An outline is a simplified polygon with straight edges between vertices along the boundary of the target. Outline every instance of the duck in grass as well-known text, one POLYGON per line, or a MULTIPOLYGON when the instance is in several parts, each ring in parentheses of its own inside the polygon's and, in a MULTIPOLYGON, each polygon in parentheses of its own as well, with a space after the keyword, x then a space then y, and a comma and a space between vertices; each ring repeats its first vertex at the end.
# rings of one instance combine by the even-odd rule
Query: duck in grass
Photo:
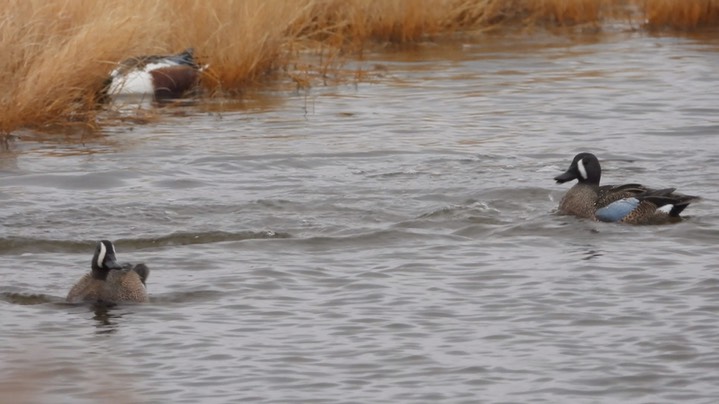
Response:
POLYGON ((149 301, 145 285, 149 274, 149 268, 144 264, 126 264, 120 265, 116 260, 115 246, 109 240, 102 240, 97 243, 91 265, 91 271, 83 276, 72 288, 69 292, 66 299, 69 303, 91 302, 114 303, 131 302, 140 303, 149 301))
POLYGON ((601 169, 599 161, 596 156, 590 153, 579 153, 574 158, 568 170, 554 178, 557 183, 563 183, 577 179, 578 183, 568 190, 559 203, 558 213, 607 222, 616 222, 632 224, 658 224, 681 221, 680 214, 690 203, 699 199, 698 197, 676 193, 675 188, 651 189, 639 184, 609 185, 600 185, 601 169))
POLYGON ((199 66, 194 57, 194 51, 191 47, 180 53, 169 55, 150 55, 134 57, 120 62, 107 79, 103 91, 107 96, 114 97, 120 95, 152 95, 157 101, 180 98, 188 94, 197 88, 201 74, 208 66, 199 66))

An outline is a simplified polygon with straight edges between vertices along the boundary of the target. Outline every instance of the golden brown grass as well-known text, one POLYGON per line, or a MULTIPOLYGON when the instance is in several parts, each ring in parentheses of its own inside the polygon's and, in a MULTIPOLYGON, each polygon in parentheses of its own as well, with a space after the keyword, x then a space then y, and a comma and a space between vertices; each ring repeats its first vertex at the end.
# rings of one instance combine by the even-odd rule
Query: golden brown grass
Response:
POLYGON ((649 28, 670 28, 678 30, 692 30, 700 28, 704 28, 715 29, 719 28, 719 0, 645 0, 644 9, 647 24, 649 28))
MULTIPOLYGON (((716 26, 719 21, 719 0, 243 0, 134 0, 112 1, 80 0, 0 0, 3 13, 0 20, 0 132, 6 133, 22 127, 39 128, 48 125, 75 123, 96 126, 98 114, 95 95, 113 64, 125 58, 144 54, 176 52, 193 46, 202 62, 211 66, 203 80, 203 86, 210 95, 225 96, 239 94, 248 86, 263 82, 264 77, 294 63, 309 49, 322 51, 322 63, 302 67, 308 75, 313 68, 320 74, 337 63, 339 52, 359 50, 371 43, 400 43, 426 40, 459 32, 466 34, 507 27, 599 25, 618 9, 632 9, 634 19, 645 21, 653 28, 690 29, 716 26)), ((295 71, 288 74, 301 87, 310 83, 295 71)))

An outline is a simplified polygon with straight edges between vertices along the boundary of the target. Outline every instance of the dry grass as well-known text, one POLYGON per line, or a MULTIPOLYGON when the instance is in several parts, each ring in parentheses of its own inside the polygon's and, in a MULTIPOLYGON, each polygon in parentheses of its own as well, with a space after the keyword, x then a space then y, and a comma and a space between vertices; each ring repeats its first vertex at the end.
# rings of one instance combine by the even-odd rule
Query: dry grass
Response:
POLYGON ((719 0, 645 0, 644 5, 644 11, 646 19, 646 23, 649 28, 669 28, 677 30, 692 30, 705 28, 712 29, 719 28, 719 0))
MULTIPOLYGON (((686 30, 716 26, 719 21, 719 0, 243 0, 132 0, 116 1, 76 0, 0 0, 4 12, 0 20, 0 116, 0 131, 6 133, 22 127, 40 128, 44 126, 70 123, 91 126, 97 123, 96 93, 113 64, 128 57, 145 54, 176 52, 194 46, 202 63, 210 63, 210 69, 202 81, 210 95, 236 95, 249 85, 261 83, 266 76, 295 62, 303 49, 320 49, 325 58, 314 67, 319 75, 337 64, 339 52, 359 50, 371 43, 403 43, 450 35, 457 32, 474 33, 506 27, 599 25, 617 9, 632 9, 637 20, 646 20, 650 27, 686 30)), ((298 85, 306 85, 305 79, 296 73, 289 73, 298 85)))

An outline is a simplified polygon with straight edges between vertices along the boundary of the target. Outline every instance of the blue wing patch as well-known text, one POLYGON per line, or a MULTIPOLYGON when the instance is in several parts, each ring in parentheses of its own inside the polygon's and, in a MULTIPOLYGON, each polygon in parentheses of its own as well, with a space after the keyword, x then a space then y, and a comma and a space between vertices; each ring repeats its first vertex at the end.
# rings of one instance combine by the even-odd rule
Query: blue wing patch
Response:
POLYGON ((636 209, 640 202, 637 198, 632 197, 618 200, 596 211, 594 216, 599 220, 605 222, 617 222, 623 219, 635 209, 636 209))

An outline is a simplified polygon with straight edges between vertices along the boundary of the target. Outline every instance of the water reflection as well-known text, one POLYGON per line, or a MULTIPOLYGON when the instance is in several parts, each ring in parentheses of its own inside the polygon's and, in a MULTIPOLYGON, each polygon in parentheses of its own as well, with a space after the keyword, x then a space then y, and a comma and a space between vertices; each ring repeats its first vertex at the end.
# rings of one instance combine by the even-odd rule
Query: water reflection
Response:
POLYGON ((19 153, 16 149, 15 145, 16 137, 12 135, 0 135, 0 171, 14 171, 18 169, 17 162, 17 158, 19 153))
POLYGON ((12 292, 5 292, 0 294, 0 300, 2 300, 12 304, 23 305, 35 305, 55 302, 57 298, 42 294, 31 294, 12 292))
MULTIPOLYGON (((263 230, 255 231, 248 230, 244 231, 231 232, 219 231, 177 232, 150 238, 145 237, 123 238, 117 238, 113 240, 115 246, 125 250, 146 249, 150 248, 200 244, 209 244, 230 241, 236 241, 266 239, 279 239, 292 238, 291 234, 283 232, 276 232, 272 230, 263 230)), ((12 237, 0 237, 0 254, 14 254, 59 252, 66 253, 85 253, 91 251, 97 240, 62 240, 38 238, 12 237)), ((102 213, 101 209, 97 212, 93 211, 85 211, 81 213, 89 214, 102 213)))
POLYGON ((585 256, 581 259, 584 260, 590 260, 603 256, 604 254, 601 250, 589 249, 583 253, 584 255, 585 256))
POLYGON ((43 131, 31 130, 25 130, 14 133, 14 140, 11 145, 15 144, 14 153, 25 156, 30 153, 43 157, 83 156, 115 152, 123 149, 129 143, 125 140, 109 135, 112 131, 110 127, 108 131, 98 129, 97 127, 85 125, 69 125, 60 127, 46 127, 43 131))
POLYGON ((93 318, 96 322, 97 334, 110 334, 116 332, 118 328, 118 324, 117 320, 123 317, 123 313, 111 310, 117 307, 117 304, 102 302, 96 302, 90 306, 94 314, 93 318))

